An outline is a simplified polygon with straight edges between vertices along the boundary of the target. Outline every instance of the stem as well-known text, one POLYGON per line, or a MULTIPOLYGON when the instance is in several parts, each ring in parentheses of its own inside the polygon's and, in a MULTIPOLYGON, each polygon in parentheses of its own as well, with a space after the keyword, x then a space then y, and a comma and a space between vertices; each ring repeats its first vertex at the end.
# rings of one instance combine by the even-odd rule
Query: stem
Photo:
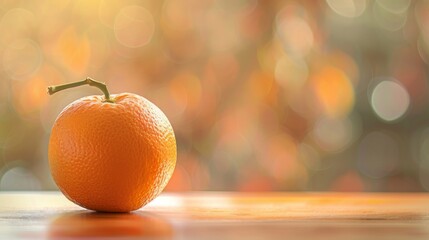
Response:
POLYGON ((100 82, 96 81, 89 77, 88 77, 84 80, 80 81, 61 85, 53 86, 49 86, 48 89, 48 93, 51 95, 55 93, 66 89, 80 86, 85 85, 93 86, 98 88, 104 93, 105 97, 105 102, 108 102, 113 103, 113 101, 110 97, 110 96, 109 92, 105 83, 100 82))

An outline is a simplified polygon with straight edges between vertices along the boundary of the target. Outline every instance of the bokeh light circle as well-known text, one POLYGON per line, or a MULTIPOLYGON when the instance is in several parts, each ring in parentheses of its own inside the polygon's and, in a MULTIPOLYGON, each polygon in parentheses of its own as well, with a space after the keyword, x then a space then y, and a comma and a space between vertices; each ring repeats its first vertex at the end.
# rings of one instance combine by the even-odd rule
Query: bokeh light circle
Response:
MULTIPOLYGON (((373 8, 373 12, 375 21, 379 24, 379 26, 385 30, 392 31, 392 32, 397 31, 404 27, 407 21, 408 17, 408 12, 406 11, 400 12, 402 11, 392 11, 388 8, 386 8, 386 6, 381 5, 379 1, 378 0, 378 4, 374 4, 373 8)), ((397 2, 395 1, 388 1, 391 2, 397 2)))
POLYGON ((299 57, 307 55, 311 50, 313 46, 314 42, 314 34, 312 29, 307 21, 303 17, 295 16, 290 14, 287 8, 278 13, 276 20, 276 26, 277 34, 286 51, 287 52, 299 57))
POLYGON ((20 39, 11 43, 5 50, 3 57, 3 66, 8 76, 14 79, 18 80, 22 80, 35 72, 41 65, 43 57, 39 45, 31 39, 20 39))
POLYGON ((395 13, 403 13, 408 9, 411 4, 411 0, 393 0, 395 1, 389 0, 377 0, 376 3, 383 8, 390 12, 395 13))
POLYGON ((308 78, 309 72, 308 66, 306 62, 301 59, 290 59, 285 56, 280 59, 276 62, 274 73, 276 82, 281 86, 287 89, 296 90, 301 88, 306 82, 308 78))
POLYGON ((155 27, 155 23, 152 14, 147 10, 140 6, 135 5, 131 6, 127 6, 121 9, 121 10, 117 15, 115 19, 114 27, 114 31, 116 39, 123 45, 127 47, 134 48, 141 47, 149 43, 154 35, 155 27))
POLYGON ((366 135, 360 143, 359 150, 357 158, 357 166, 360 172, 365 175, 371 178, 375 179, 379 179, 388 176, 397 166, 400 159, 399 144, 397 140, 391 136, 392 135, 382 131, 375 131, 366 135))
POLYGON ((37 190, 41 190, 41 185, 39 179, 30 171, 26 168, 18 166, 16 166, 7 170, 2 177, 0 174, 0 190, 37 190))
POLYGON ((314 128, 312 132, 312 136, 319 146, 326 151, 331 152, 335 152, 340 151, 346 147, 352 142, 353 138, 353 123, 347 118, 343 119, 325 118, 320 118, 315 124, 314 128))
POLYGON ((336 13, 344 17, 353 18, 360 16, 365 10, 367 5, 367 1, 365 0, 326 0, 327 3, 330 8, 336 13))
POLYGON ((374 111, 382 120, 389 121, 394 121, 400 118, 405 114, 409 107, 410 103, 410 98, 408 93, 406 89, 401 85, 395 81, 389 80, 385 80, 377 84, 373 91, 371 95, 371 105, 374 111))

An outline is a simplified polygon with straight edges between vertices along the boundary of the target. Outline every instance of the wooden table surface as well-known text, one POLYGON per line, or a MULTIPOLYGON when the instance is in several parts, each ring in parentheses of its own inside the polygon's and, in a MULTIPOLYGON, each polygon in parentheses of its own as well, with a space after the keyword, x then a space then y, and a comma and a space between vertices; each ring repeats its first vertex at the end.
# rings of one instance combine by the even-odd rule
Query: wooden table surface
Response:
POLYGON ((129 214, 109 214, 97 213, 83 209, 70 202, 59 192, 0 192, 0 239, 69 239, 95 237, 101 239, 123 237, 130 239, 313 239, 429 239, 429 194, 333 193, 250 193, 205 192, 183 193, 164 193, 148 205, 139 210, 129 214))

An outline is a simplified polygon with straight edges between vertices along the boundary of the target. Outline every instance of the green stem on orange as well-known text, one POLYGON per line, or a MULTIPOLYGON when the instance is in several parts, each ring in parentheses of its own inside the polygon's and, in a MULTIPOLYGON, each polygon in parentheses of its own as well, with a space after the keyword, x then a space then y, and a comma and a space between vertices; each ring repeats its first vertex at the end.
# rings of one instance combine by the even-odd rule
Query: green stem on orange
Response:
POLYGON ((89 77, 88 77, 84 80, 80 81, 61 85, 53 86, 49 86, 48 89, 48 93, 51 95, 55 93, 66 89, 80 86, 85 85, 93 86, 99 88, 104 94, 105 98, 105 102, 108 102, 113 103, 113 101, 110 97, 110 94, 105 83, 100 82, 96 81, 89 77))

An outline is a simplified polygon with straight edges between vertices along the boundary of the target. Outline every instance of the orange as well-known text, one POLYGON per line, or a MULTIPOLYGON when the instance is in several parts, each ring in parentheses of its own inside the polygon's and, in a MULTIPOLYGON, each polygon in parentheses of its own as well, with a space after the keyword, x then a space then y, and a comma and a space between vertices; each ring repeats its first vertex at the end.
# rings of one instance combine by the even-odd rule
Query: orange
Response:
POLYGON ((129 212, 140 208, 158 196, 167 184, 174 170, 176 161, 176 142, 172 126, 162 111, 147 99, 136 94, 128 93, 109 95, 105 85, 88 78, 84 81, 48 88, 51 94, 64 89, 86 84, 98 87, 103 90, 105 96, 90 96, 79 99, 69 105, 60 113, 53 126, 50 137, 48 154, 51 173, 58 187, 69 200, 87 209, 106 212, 129 212))

